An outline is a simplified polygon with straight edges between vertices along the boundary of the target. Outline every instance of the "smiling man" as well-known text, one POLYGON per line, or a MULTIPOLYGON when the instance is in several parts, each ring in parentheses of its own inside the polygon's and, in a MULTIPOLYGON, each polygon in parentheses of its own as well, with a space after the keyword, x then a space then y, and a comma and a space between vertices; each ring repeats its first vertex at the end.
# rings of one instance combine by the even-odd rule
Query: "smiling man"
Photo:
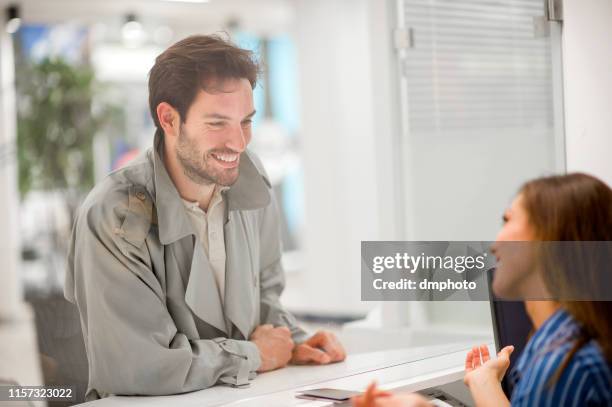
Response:
POLYGON ((149 77, 149 106, 157 129, 152 148, 126 167, 110 174, 90 192, 80 209, 73 229, 65 287, 66 298, 78 306, 89 363, 89 382, 86 400, 113 395, 164 395, 203 389, 219 383, 242 387, 259 372, 280 368, 288 364, 322 364, 344 360, 346 351, 332 334, 321 330, 310 337, 296 325, 295 318, 281 307, 279 298, 284 286, 277 209, 268 178, 256 157, 246 149, 251 139, 251 122, 255 113, 252 93, 259 69, 251 54, 216 36, 191 36, 171 46, 157 58, 149 77))

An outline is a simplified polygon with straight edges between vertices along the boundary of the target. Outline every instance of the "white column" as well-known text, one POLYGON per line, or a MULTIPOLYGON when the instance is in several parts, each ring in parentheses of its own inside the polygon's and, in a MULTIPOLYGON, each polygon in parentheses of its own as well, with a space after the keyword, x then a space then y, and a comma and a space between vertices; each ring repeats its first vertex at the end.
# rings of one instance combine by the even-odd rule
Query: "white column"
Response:
POLYGON ((381 200, 377 180, 377 137, 383 137, 374 130, 373 110, 374 106, 367 0, 299 0, 294 2, 296 19, 295 32, 299 65, 301 120, 301 151, 304 163, 305 191, 305 226, 303 241, 306 258, 304 271, 288 276, 288 284, 283 300, 289 308, 307 312, 331 314, 363 314, 372 308, 372 303, 360 302, 360 240, 379 240, 379 204, 381 200))
MULTIPOLYGON (((0 25, 0 263, 0 379, 15 382, 21 385, 43 385, 43 379, 40 367, 36 333, 33 313, 22 297, 22 283, 19 275, 20 253, 19 224, 18 220, 19 198, 17 183, 16 118, 15 74, 12 36, 6 32, 3 21, 0 25)), ((31 405, 43 407, 48 403, 41 401, 31 405)))
POLYGON ((610 158, 612 154, 612 73, 612 49, 609 44, 612 37, 612 3, 608 0, 565 0, 563 30, 562 34, 566 140, 567 168, 568 172, 580 171, 593 174, 612 186, 612 164, 610 158))
POLYGON ((0 321, 16 319, 21 309, 20 304, 22 300, 22 289, 19 277, 19 261, 20 249, 18 216, 19 200, 17 184, 16 126, 15 76, 12 37, 6 31, 3 23, 0 28, 0 257, 2 265, 0 267, 0 321))

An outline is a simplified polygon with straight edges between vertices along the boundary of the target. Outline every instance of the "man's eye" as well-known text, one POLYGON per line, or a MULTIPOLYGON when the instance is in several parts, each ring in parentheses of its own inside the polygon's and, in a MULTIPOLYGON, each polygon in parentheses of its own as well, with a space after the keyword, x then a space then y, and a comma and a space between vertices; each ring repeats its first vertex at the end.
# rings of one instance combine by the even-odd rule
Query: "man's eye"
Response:
POLYGON ((245 126, 251 125, 252 121, 253 120, 246 120, 242 122, 242 125, 245 126))
POLYGON ((212 122, 208 124, 212 126, 219 127, 221 126, 225 123, 221 122, 212 122))

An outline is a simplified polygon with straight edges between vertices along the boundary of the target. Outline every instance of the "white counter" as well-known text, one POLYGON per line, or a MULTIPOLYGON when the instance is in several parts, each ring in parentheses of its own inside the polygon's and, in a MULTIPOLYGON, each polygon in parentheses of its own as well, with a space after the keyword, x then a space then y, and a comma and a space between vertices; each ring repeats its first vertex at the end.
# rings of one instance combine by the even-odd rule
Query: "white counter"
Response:
MULTIPOLYGON (((413 391, 452 382, 462 378, 466 352, 474 345, 472 341, 459 343, 413 348, 397 349, 349 355, 344 362, 325 366, 289 366, 283 369, 259 375, 251 384, 249 388, 241 389, 219 386, 195 392, 179 395, 152 397, 137 397, 115 396, 84 404, 91 407, 118 406, 218 406, 222 405, 258 407, 293 406, 323 406, 331 404, 323 402, 314 402, 295 398, 296 391, 322 387, 328 387, 360 391, 364 390, 371 381, 376 380, 384 389, 399 389, 413 391)), ((493 351, 493 344, 489 342, 489 347, 493 351)))

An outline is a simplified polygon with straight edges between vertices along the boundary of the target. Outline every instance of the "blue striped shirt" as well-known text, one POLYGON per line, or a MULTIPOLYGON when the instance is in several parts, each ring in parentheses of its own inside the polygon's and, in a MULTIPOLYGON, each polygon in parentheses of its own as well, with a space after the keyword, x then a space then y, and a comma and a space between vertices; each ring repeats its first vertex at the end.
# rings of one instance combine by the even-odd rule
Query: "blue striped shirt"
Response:
POLYGON ((570 314, 563 310, 559 310, 543 323, 529 341, 524 351, 519 357, 515 366, 509 373, 509 379, 514 386, 511 399, 511 406, 612 406, 612 367, 606 360, 598 343, 592 339, 576 352, 558 380, 551 385, 547 384, 562 363, 566 354, 571 350, 580 332, 580 326, 570 314))

